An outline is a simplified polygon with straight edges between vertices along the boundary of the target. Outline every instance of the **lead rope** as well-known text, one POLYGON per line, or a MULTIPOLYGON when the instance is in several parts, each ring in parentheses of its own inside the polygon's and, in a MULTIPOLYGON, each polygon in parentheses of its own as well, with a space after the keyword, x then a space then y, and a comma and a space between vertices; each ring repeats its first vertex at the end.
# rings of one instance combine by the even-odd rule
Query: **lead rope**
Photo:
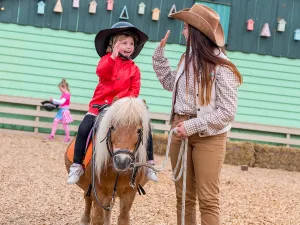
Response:
MULTIPOLYGON (((188 138, 185 138, 182 142, 181 144, 180 151, 178 155, 177 162, 174 171, 172 171, 172 181, 174 182, 178 182, 182 175, 183 177, 183 181, 182 200, 182 204, 181 221, 181 225, 184 225, 185 223, 185 209, 186 189, 186 180, 187 166, 187 162, 188 142, 188 138), (176 178, 176 174, 179 168, 180 162, 181 160, 181 167, 177 177, 176 178)), ((170 149, 171 139, 174 132, 176 133, 178 132, 174 129, 172 129, 169 136, 168 141, 167 150, 168 154, 166 154, 166 158, 165 161, 168 160, 168 157, 170 149)))
MULTIPOLYGON (((182 141, 176 165, 174 171, 172 171, 172 176, 171 178, 173 182, 177 182, 183 175, 183 182, 182 201, 182 208, 181 221, 181 225, 185 225, 185 209, 186 189, 186 182, 187 164, 187 160, 188 142, 188 138, 186 138, 182 140, 182 141), (179 172, 176 178, 176 175, 179 168, 180 162, 181 161, 180 171, 179 172)), ((168 142, 166 151, 165 158, 161 166, 157 167, 147 163, 136 163, 135 162, 134 167, 139 167, 144 166, 148 167, 152 169, 156 172, 162 172, 166 167, 170 150, 170 146, 172 137, 174 133, 177 134, 177 132, 175 128, 170 131, 170 133, 168 137, 168 142)))
POLYGON ((99 115, 96 117, 94 125, 92 129, 92 167, 92 190, 95 197, 96 201, 103 209, 107 211, 111 211, 114 205, 115 200, 115 196, 117 185, 119 174, 118 172, 117 174, 113 191, 111 201, 109 205, 110 206, 104 206, 100 201, 97 194, 95 180, 95 175, 96 177, 95 170, 95 143, 95 137, 96 132, 95 128, 99 121, 100 116, 100 112, 99 115))

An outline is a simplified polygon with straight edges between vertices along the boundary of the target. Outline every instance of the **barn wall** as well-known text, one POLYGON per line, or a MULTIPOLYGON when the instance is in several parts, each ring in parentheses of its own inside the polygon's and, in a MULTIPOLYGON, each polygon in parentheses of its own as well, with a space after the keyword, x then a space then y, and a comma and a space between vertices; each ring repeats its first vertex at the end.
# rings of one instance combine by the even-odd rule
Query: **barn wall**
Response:
MULTIPOLYGON (((98 82, 95 73, 95 68, 99 59, 94 48, 94 35, 88 34, 28 26, 0 23, 0 95, 20 96, 47 99, 52 96, 58 98, 60 95, 57 85, 64 76, 70 84, 73 103, 88 103, 98 82)), ((244 78, 244 83, 240 88, 239 94, 238 111, 235 121, 293 127, 300 127, 300 103, 299 99, 300 93, 300 60, 250 54, 238 52, 228 52, 228 56, 237 66, 244 78)), ((164 90, 157 79, 152 67, 152 55, 158 42, 148 42, 143 50, 135 61, 141 69, 142 81, 141 98, 145 98, 152 112, 169 113, 171 105, 171 93, 164 90)), ((185 47, 181 45, 169 44, 165 55, 170 59, 171 66, 174 70, 185 47)))

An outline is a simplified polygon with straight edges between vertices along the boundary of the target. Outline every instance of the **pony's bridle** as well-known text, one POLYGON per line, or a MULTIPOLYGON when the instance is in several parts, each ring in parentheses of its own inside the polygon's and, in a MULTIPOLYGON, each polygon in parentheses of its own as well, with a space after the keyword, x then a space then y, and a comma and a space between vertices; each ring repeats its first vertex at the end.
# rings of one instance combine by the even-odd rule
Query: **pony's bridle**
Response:
POLYGON ((131 152, 128 150, 118 150, 114 152, 113 149, 113 145, 111 139, 111 133, 114 129, 114 128, 113 124, 108 130, 106 137, 103 139, 106 139, 106 143, 107 149, 111 157, 113 158, 117 155, 122 153, 127 155, 131 158, 133 162, 135 162, 135 158, 136 152, 137 152, 139 148, 141 143, 143 144, 143 127, 138 129, 137 131, 138 135, 138 139, 135 145, 135 148, 133 152, 131 152))
MULTIPOLYGON (((132 162, 128 169, 130 168, 133 170, 131 180, 129 183, 129 184, 133 189, 136 186, 135 181, 137 175, 137 171, 139 169, 135 167, 136 156, 136 152, 137 152, 141 143, 143 144, 143 127, 138 129, 137 131, 138 135, 138 139, 135 145, 135 148, 133 152, 132 152, 128 150, 120 149, 122 150, 113 151, 113 147, 111 139, 111 133, 114 129, 114 126, 111 126, 108 130, 106 137, 106 141, 107 149, 111 157, 114 158, 116 155, 121 154, 125 154, 129 156, 132 160, 132 162)), ((138 188, 138 192, 141 193, 142 191, 143 195, 145 192, 139 184, 138 188)))
MULTIPOLYGON (((128 150, 118 150, 114 152, 113 150, 113 146, 111 138, 111 134, 114 129, 114 127, 112 124, 108 130, 106 137, 100 142, 106 141, 107 150, 112 158, 117 155, 122 153, 123 154, 127 154, 132 159, 132 163, 129 168, 133 168, 133 171, 131 180, 129 184, 133 189, 135 186, 135 180, 137 173, 137 168, 134 166, 136 157, 135 158, 136 153, 138 150, 141 143, 143 144, 143 127, 138 129, 137 134, 138 132, 138 139, 133 152, 131 152, 128 150)), ((95 127, 93 127, 92 140, 93 144, 92 169, 92 184, 90 185, 86 195, 90 195, 92 188, 97 202, 104 210, 108 211, 112 210, 114 203, 115 195, 117 190, 117 186, 119 175, 119 173, 117 173, 113 190, 111 201, 109 206, 106 206, 102 205, 98 198, 96 191, 95 184, 95 161, 94 163, 95 157, 94 158, 95 150, 95 143, 94 136, 96 132, 95 131, 95 127)), ((145 192, 142 187, 138 184, 138 191, 141 195, 141 191, 144 195, 146 193, 145 192)), ((95 124, 98 124, 98 122, 100 115, 98 115, 95 124)))

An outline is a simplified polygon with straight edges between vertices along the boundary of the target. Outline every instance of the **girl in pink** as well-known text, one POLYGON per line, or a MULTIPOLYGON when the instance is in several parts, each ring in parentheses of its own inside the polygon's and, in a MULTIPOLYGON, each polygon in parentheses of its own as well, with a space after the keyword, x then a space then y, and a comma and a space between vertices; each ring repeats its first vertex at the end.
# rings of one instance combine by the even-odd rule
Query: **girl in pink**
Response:
POLYGON ((62 94, 59 100, 51 98, 50 99, 53 103, 59 105, 59 109, 54 119, 52 129, 50 136, 47 137, 47 139, 52 140, 54 139, 54 136, 56 132, 58 123, 62 122, 66 137, 65 136, 64 142, 68 143, 69 141, 70 143, 70 132, 68 126, 69 123, 73 122, 71 115, 69 110, 70 100, 69 86, 65 79, 62 79, 58 86, 62 94))

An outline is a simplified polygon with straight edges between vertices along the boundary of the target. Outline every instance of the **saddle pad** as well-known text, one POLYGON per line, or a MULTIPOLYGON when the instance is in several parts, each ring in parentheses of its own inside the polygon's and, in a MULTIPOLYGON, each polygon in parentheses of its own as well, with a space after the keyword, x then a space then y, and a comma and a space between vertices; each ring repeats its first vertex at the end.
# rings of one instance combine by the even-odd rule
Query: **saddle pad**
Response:
MULTIPOLYGON (((91 141, 86 152, 83 162, 83 166, 85 169, 88 165, 92 157, 92 144, 91 141)), ((76 138, 74 138, 72 142, 70 144, 67 149, 67 158, 72 162, 73 162, 74 152, 76 138)))

